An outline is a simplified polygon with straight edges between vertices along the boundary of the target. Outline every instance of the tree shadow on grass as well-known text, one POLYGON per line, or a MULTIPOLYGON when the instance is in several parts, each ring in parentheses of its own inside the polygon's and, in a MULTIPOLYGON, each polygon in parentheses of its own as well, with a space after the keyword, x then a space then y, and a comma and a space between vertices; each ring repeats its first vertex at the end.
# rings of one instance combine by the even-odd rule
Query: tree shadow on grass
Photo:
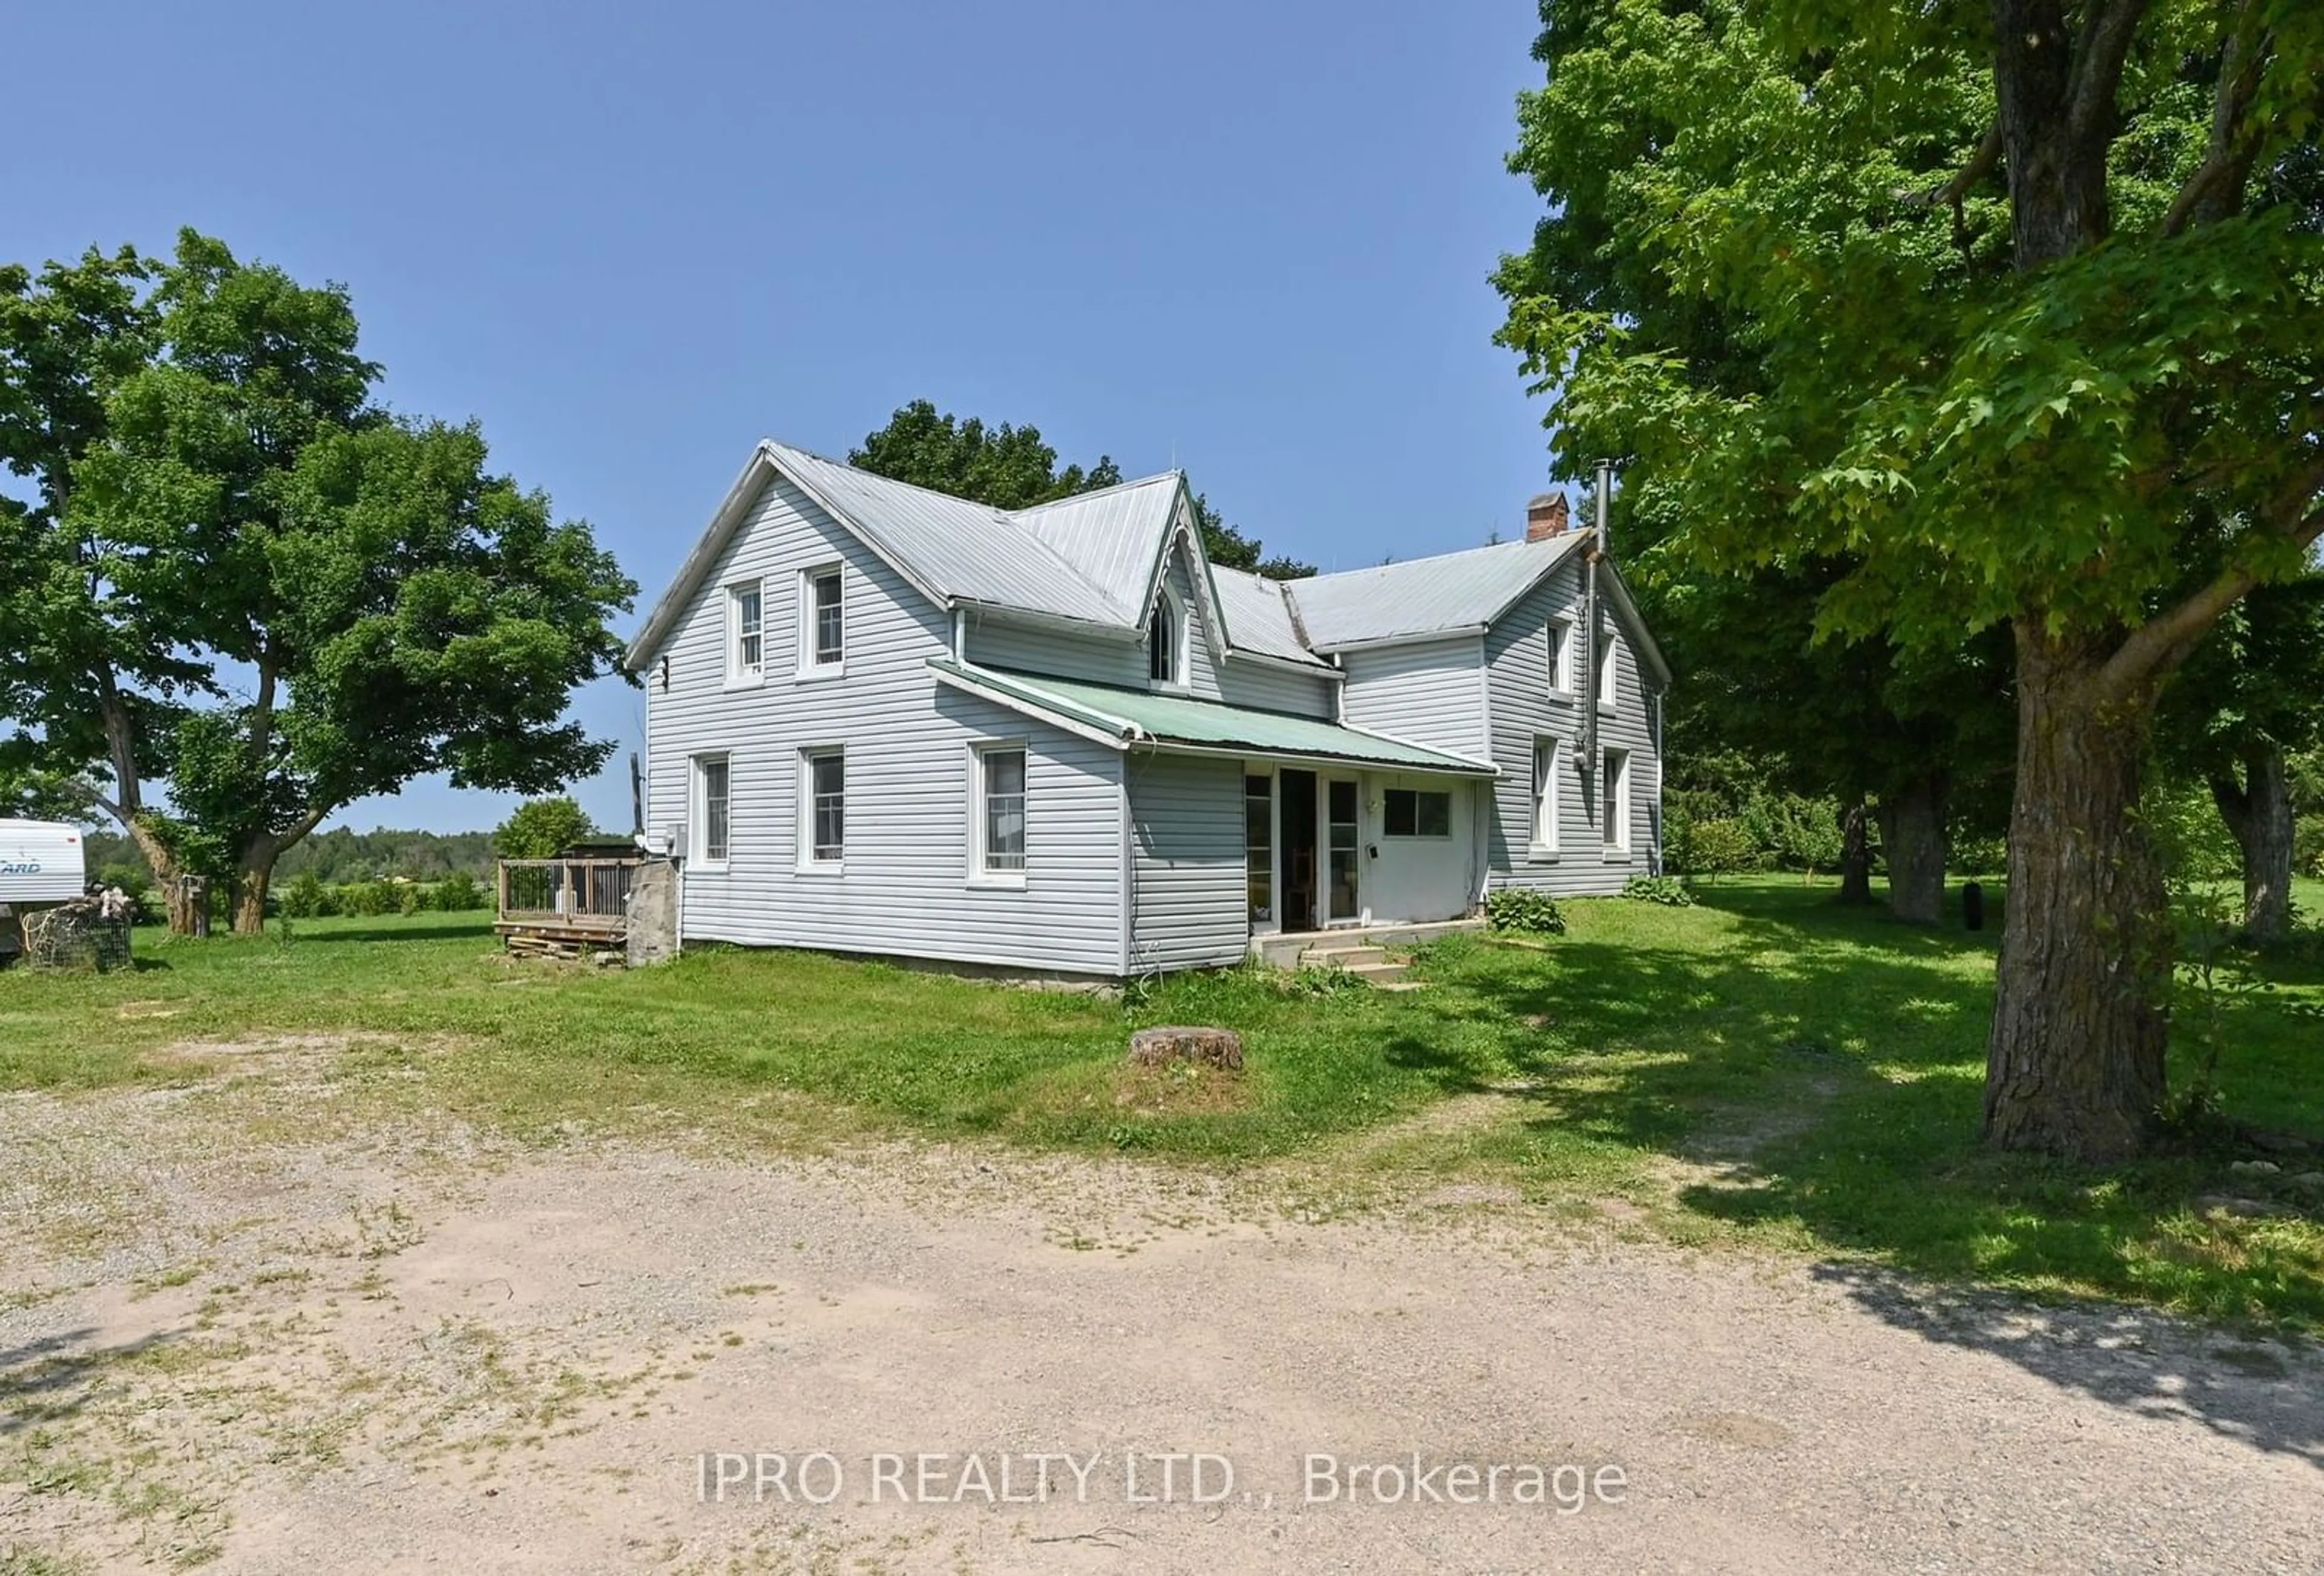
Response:
MULTIPOLYGON (((1500 1092, 1518 1111, 1507 1153, 1516 1161, 1579 1144, 1660 1154, 1676 1163, 1678 1207, 1762 1240, 1817 1246, 1834 1257, 1821 1270, 1884 1317, 1929 1336, 1975 1345, 2109 1402, 2151 1411, 2177 1409, 2252 1442, 2324 1462, 2324 1409, 2313 1405, 2314 1372, 2303 1379, 2229 1372, 2220 1341, 2143 1304, 2209 1318, 2324 1329, 2324 1223, 2280 1199, 2257 1218, 2221 1212, 2209 1194, 2247 1190, 2219 1157, 2169 1157, 2105 1173, 1986 1151, 1979 1143, 1984 1052, 1992 1001, 1991 937, 1928 931, 1764 891, 1740 895, 1692 940, 1650 945, 1569 937, 1531 952, 1484 942, 1431 959, 1432 991, 1386 1054, 1449 1092, 1500 1092), (2026 1295, 2077 1304, 2072 1313, 2030 1313, 2026 1295)), ((2324 1129, 2313 1095, 2259 1114, 2273 1126, 2324 1129)))

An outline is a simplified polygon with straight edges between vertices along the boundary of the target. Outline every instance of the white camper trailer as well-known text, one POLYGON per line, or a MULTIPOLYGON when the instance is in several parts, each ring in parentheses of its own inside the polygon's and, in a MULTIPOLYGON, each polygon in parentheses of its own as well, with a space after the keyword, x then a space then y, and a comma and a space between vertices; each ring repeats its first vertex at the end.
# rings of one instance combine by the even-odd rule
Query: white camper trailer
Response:
POLYGON ((83 837, 78 827, 63 823, 0 818, 0 962, 22 949, 19 917, 23 912, 82 897, 87 889, 83 837))

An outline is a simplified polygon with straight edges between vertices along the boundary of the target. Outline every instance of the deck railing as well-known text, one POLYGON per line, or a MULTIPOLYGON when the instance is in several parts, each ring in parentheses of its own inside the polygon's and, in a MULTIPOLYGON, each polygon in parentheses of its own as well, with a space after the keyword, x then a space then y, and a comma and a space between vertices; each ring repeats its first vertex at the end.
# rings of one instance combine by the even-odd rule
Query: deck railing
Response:
POLYGON ((576 858, 536 860, 502 860, 498 865, 498 919, 502 924, 618 933, 625 926, 632 884, 639 861, 622 859, 576 858))

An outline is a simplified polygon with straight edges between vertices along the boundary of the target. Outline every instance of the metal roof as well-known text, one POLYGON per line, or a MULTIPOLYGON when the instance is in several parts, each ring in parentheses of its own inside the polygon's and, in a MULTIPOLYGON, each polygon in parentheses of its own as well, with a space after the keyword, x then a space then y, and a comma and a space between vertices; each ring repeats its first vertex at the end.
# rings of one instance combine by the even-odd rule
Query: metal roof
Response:
POLYGON ((1315 668, 1320 671, 1338 671, 1314 654, 1302 641, 1284 590, 1284 583, 1240 570, 1213 566, 1212 573, 1231 645, 1236 649, 1315 668))
POLYGON ((1174 471, 1019 511, 1009 518, 1031 533, 1120 607, 1142 615, 1150 578, 1170 530, 1183 480, 1182 473, 1174 471))
MULTIPOLYGON (((1011 512, 878 475, 770 438, 762 441, 632 644, 624 660, 632 671, 644 671, 774 475, 787 476, 926 595, 947 607, 972 603, 995 611, 1136 633, 1180 517, 1185 477, 1175 471, 1011 512)), ((1537 542, 1521 541, 1285 583, 1212 566, 1196 582, 1229 651, 1337 673, 1320 654, 1364 644, 1479 630, 1493 622, 1591 534, 1584 528, 1537 542)), ((1650 662, 1668 680, 1657 650, 1650 662)))
POLYGON ((1016 608, 1057 617, 1111 624, 1136 622, 1135 603, 1117 603, 1010 512, 878 475, 770 440, 761 446, 777 468, 839 514, 942 596, 1016 608))
POLYGON ((1033 714, 1060 719, 1120 745, 1309 759, 1465 776, 1496 776, 1499 770, 1489 763, 1316 719, 1149 691, 1130 690, 931 659, 927 666, 949 682, 1033 714))
POLYGON ((1365 643, 1474 631, 1488 625, 1591 533, 1581 529, 1539 541, 1518 541, 1287 582, 1286 589, 1312 650, 1327 650, 1365 643))

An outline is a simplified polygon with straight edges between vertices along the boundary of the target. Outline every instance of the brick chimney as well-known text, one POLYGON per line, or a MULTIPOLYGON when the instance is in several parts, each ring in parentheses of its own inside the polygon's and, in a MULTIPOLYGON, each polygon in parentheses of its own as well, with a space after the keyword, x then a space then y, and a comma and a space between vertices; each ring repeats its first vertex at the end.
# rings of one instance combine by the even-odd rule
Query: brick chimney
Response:
POLYGON ((1526 538, 1526 541, 1539 541, 1563 534, 1568 530, 1569 510, 1566 497, 1561 493, 1538 494, 1529 501, 1526 512, 1527 523, 1526 538))

